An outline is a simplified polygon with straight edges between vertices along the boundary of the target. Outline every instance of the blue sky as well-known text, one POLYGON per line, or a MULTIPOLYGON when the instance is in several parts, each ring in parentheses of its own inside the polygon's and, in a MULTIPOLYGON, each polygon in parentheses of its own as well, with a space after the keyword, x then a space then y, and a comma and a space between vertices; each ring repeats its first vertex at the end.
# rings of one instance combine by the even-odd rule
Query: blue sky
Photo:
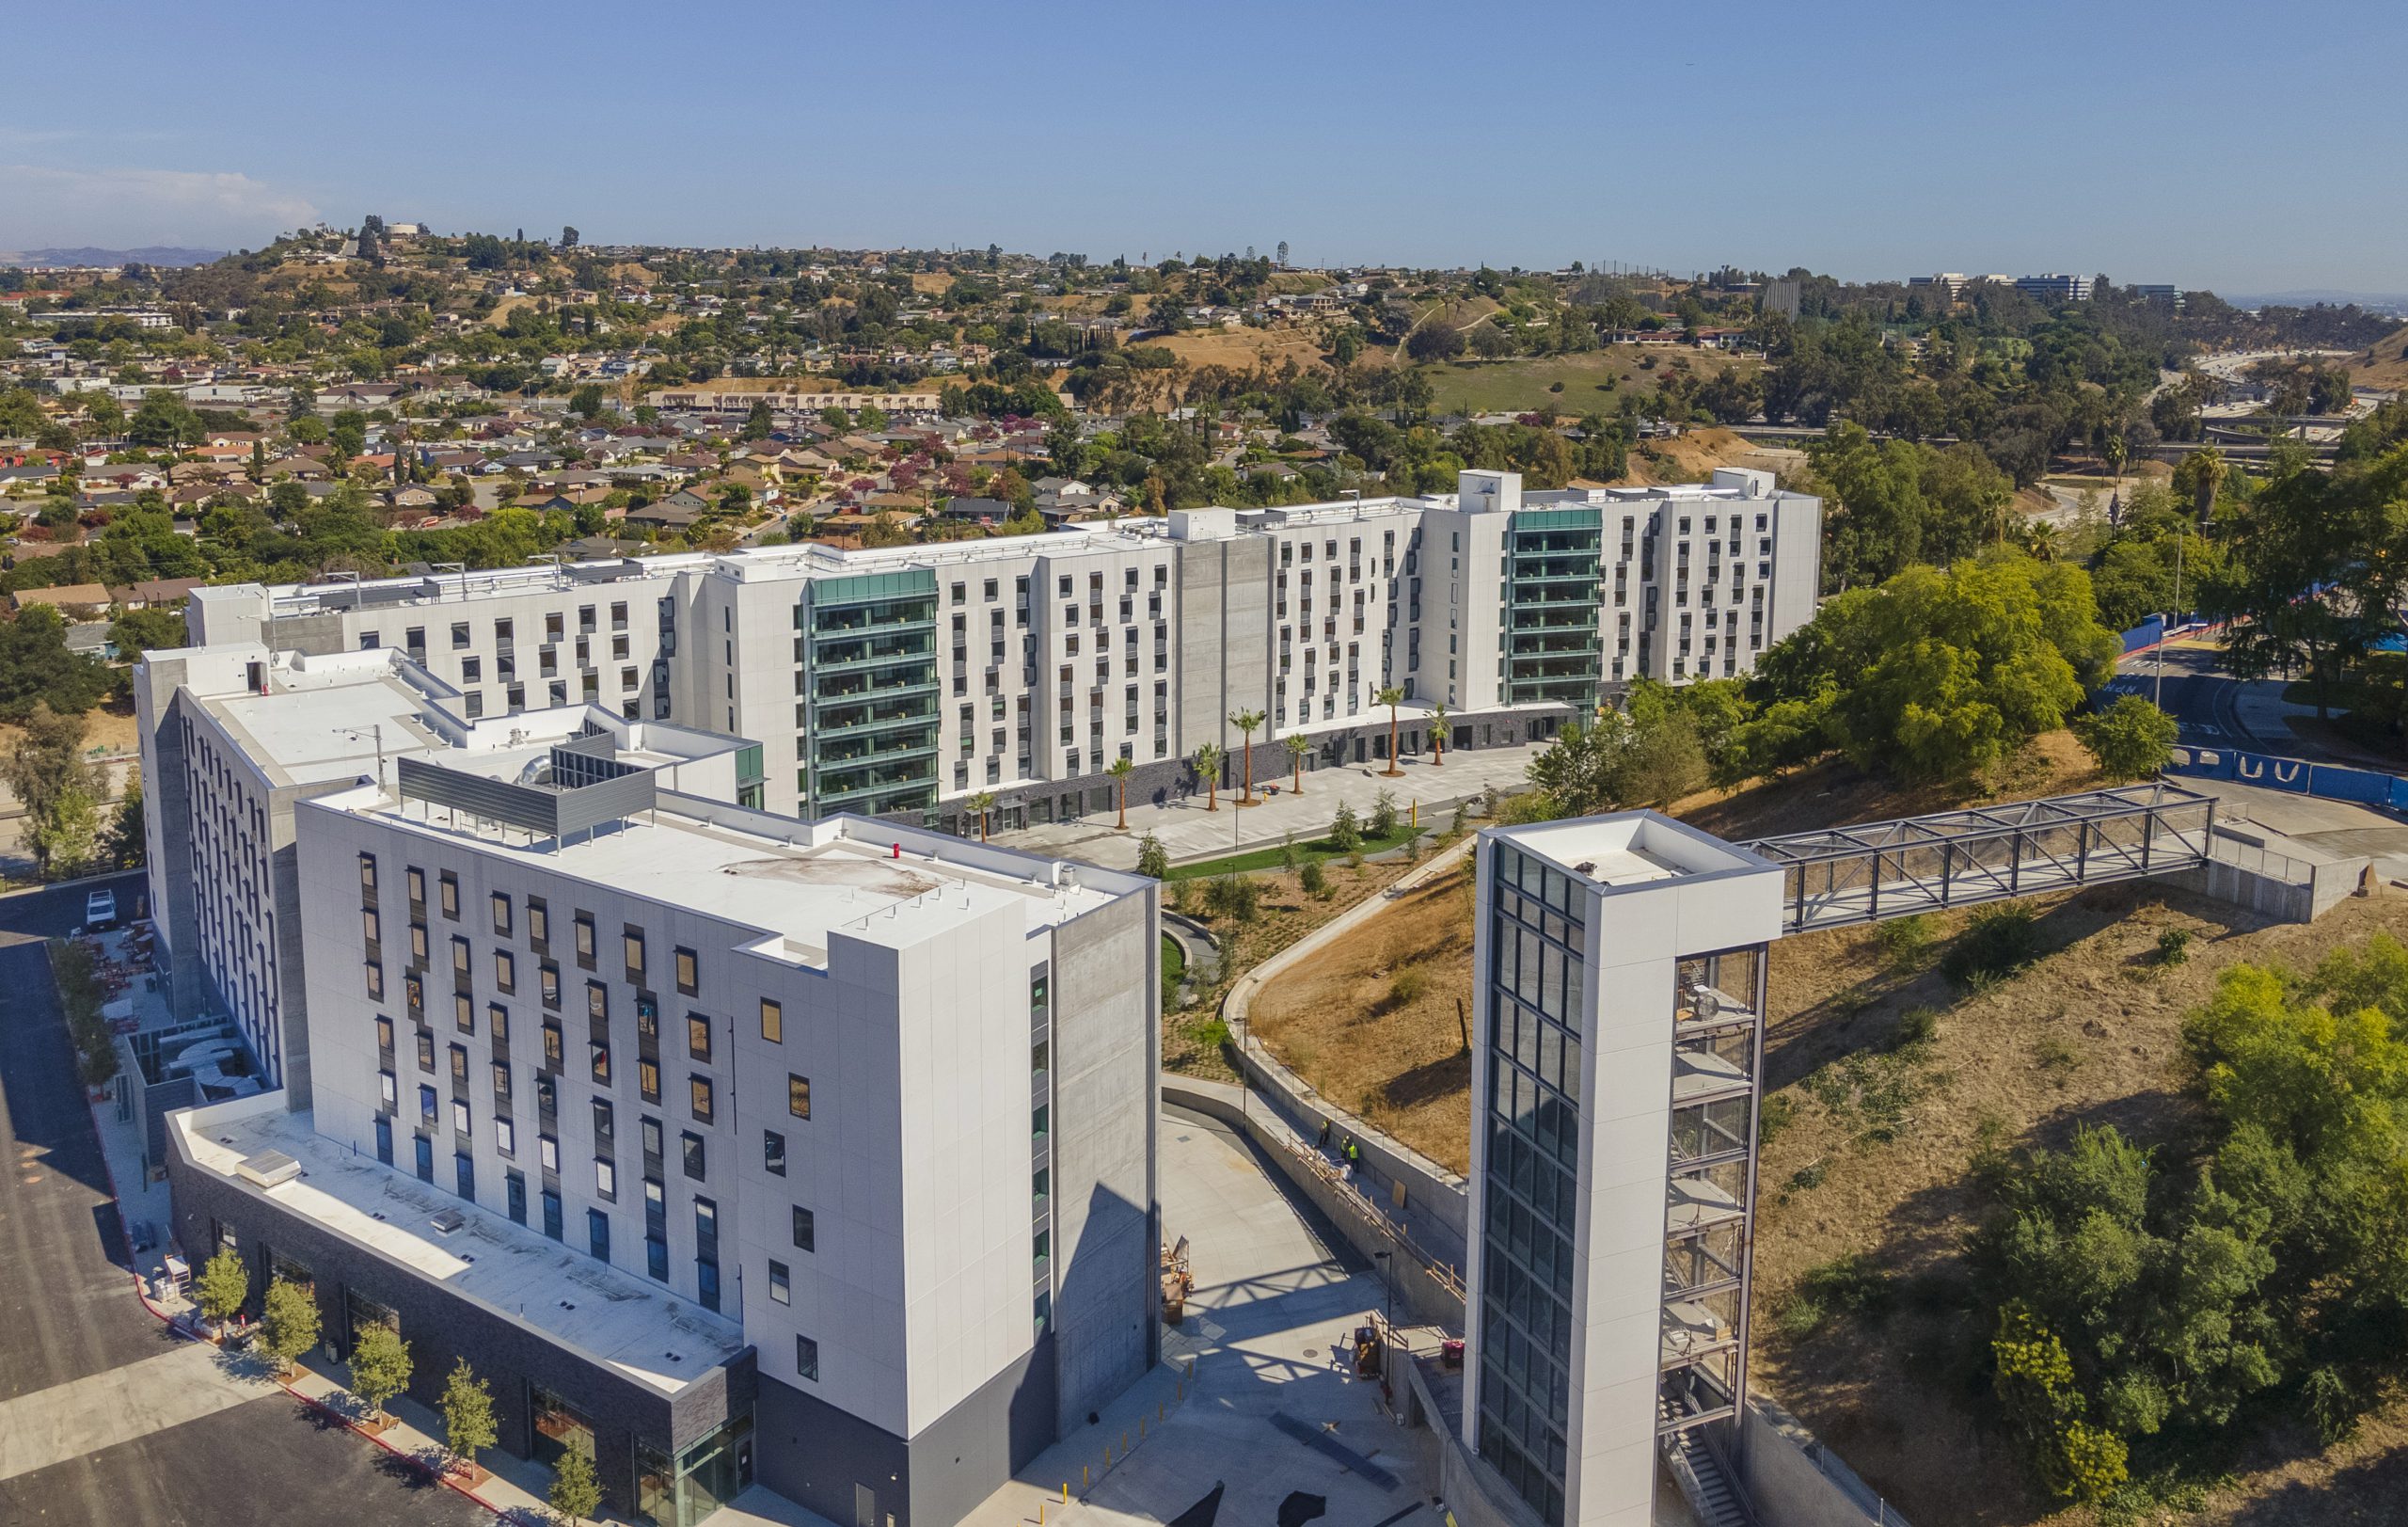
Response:
POLYGON ((1364 261, 1545 266, 1577 258, 1691 268, 1801 265, 1860 279, 1931 270, 2077 271, 2243 292, 2305 288, 2408 292, 2408 6, 2345 1, 2315 8, 2132 3, 1994 5, 1374 4, 682 4, 192 5, 163 0, 87 0, 35 8, 13 23, 9 100, 0 107, 0 249, 66 244, 255 246, 298 221, 423 220, 442 231, 579 228, 589 242, 961 246, 1150 257, 1290 245, 1299 264, 1364 261))

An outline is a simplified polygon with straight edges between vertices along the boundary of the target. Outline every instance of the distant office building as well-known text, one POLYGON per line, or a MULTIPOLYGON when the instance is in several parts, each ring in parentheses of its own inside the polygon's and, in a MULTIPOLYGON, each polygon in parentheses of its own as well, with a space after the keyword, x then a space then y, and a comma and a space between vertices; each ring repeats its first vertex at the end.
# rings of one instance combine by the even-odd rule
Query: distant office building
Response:
POLYGON ((1798 317, 1800 306, 1801 284, 1798 279, 1785 278, 1766 281, 1758 294, 1758 310, 1765 314, 1777 314, 1793 319, 1798 317))
POLYGON ((2178 286, 2166 283, 2140 283, 2129 288, 2134 294, 2145 300, 2159 303, 2179 310, 2184 304, 2184 291, 2178 286))
POLYGON ((1911 292, 1918 290, 1938 294, 1950 304, 1957 300, 1971 278, 1962 273, 1940 273, 1928 276, 1912 276, 1908 278, 1907 283, 1911 292))
POLYGON ((1467 1273, 1468 1360, 1464 1437, 1549 1527, 1647 1527, 1660 1453, 1728 1445, 1745 1390, 1750 1258, 1766 946, 1782 935, 1782 870, 1748 851, 1651 812, 1483 832, 1479 848, 1469 1223, 1480 1241, 1467 1273))
POLYGON ((2088 301, 2092 295, 2095 278, 2050 273, 2018 278, 2012 282, 2016 289, 2037 301, 2053 304, 2088 301))

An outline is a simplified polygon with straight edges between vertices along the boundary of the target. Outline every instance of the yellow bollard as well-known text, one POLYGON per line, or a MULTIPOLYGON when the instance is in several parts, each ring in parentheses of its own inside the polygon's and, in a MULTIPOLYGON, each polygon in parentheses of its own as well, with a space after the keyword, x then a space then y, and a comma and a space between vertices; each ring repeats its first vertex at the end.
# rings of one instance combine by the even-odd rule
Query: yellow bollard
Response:
POLYGON ((1089 1467, 1082 1465, 1082 1490, 1084 1491, 1089 1488, 1091 1485, 1091 1474, 1089 1467))
POLYGON ((1037 1519, 1038 1527, 1043 1527, 1045 1517, 1046 1501, 1040 1499, 1037 1519))
POLYGON ((1110 1470, 1112 1458, 1112 1449, 1111 1444, 1108 1440, 1104 1449, 1103 1464, 1106 1470, 1110 1470))
POLYGON ((1069 1502, 1069 1489, 1066 1480, 1061 1487, 1062 1502, 1066 1506, 1069 1502))
POLYGON ((1121 1435, 1121 1447, 1124 1457, 1129 1448, 1129 1444, 1127 1435, 1125 1429, 1121 1435))

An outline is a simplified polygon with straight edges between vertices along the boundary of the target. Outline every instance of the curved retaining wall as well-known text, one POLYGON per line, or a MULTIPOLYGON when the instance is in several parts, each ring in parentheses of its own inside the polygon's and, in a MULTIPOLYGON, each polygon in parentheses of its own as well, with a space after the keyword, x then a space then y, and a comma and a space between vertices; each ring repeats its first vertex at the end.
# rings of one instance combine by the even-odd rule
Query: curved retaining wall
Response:
POLYGON ((1254 1097, 1269 1107, 1305 1142, 1316 1141, 1326 1122, 1334 1148, 1342 1137, 1354 1137, 1360 1153, 1356 1182, 1362 1197, 1422 1262, 1434 1265, 1459 1288, 1465 1256, 1467 1187, 1465 1178, 1408 1147, 1319 1093, 1255 1040, 1247 1017, 1251 1003, 1264 985, 1301 961, 1358 931, 1401 894, 1447 872, 1470 852, 1477 838, 1467 835, 1373 896, 1238 978, 1223 1002, 1222 1013, 1238 1043, 1239 1060, 1254 1097))

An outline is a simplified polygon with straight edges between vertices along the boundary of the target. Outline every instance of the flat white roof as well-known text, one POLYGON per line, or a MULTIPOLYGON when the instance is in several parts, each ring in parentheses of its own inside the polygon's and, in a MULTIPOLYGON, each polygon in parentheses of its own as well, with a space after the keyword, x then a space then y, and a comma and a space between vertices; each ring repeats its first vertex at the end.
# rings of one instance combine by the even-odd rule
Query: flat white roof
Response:
POLYGON ((1545 858, 1562 869, 1613 891, 1661 882, 1737 871, 1779 872, 1776 865, 1702 831, 1654 812, 1639 811, 1495 830, 1500 840, 1545 858))
POLYGON ((903 948, 941 936, 1002 905, 1019 910, 1031 935, 1108 904, 1121 894, 1111 872, 975 845, 852 817, 805 822, 732 808, 692 814, 671 802, 564 845, 452 820, 447 808, 371 789, 318 799, 312 805, 367 815, 406 831, 472 846, 474 851, 756 930, 769 941, 756 951, 807 965, 824 966, 829 937, 835 930, 903 948))
POLYGON ((356 682, 261 694, 245 692, 194 697, 221 722, 261 769, 286 785, 376 775, 380 738, 385 759, 445 751, 447 744, 418 719, 427 698, 386 673, 356 682))
POLYGON ((311 1112, 287 1112, 279 1091, 236 1104, 169 1114, 182 1151, 195 1165, 395 1263, 456 1296, 475 1300, 636 1381, 672 1396, 743 1350, 746 1344, 737 1323, 375 1160, 373 1155, 316 1134, 311 1112), (299 1175, 264 1188, 240 1173, 243 1162, 271 1152, 298 1162, 299 1175), (435 1228, 434 1217, 449 1212, 462 1220, 448 1235, 435 1228))

